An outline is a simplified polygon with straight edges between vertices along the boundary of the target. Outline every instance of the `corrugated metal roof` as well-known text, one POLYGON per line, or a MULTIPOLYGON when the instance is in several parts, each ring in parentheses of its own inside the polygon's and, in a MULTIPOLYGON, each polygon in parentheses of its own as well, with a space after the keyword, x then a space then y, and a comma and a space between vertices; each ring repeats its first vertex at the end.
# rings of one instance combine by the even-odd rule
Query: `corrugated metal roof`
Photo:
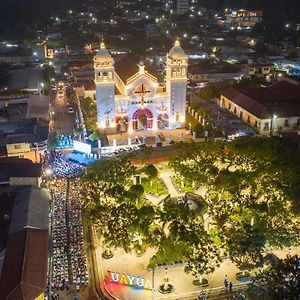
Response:
POLYGON ((28 159, 25 159, 13 157, 8 157, 10 158, 1 158, 0 161, 0 178, 3 179, 9 180, 10 177, 41 177, 42 169, 42 165, 38 163, 34 163, 28 159))
POLYGON ((38 188, 31 186, 27 186, 20 190, 19 190, 16 196, 12 213, 12 217, 9 230, 9 234, 12 234, 21 230, 25 228, 33 228, 43 230, 48 230, 48 212, 49 198, 47 190, 38 188))

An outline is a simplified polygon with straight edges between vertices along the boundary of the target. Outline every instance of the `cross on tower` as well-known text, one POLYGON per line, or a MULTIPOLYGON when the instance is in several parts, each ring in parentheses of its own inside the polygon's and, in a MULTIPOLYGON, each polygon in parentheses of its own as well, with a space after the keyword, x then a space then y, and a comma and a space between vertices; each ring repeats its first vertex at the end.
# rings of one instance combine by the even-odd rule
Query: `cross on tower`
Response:
POLYGON ((137 94, 141 97, 141 107, 144 108, 144 97, 149 93, 151 92, 149 90, 145 89, 144 84, 143 84, 137 89, 138 90, 134 93, 137 94))

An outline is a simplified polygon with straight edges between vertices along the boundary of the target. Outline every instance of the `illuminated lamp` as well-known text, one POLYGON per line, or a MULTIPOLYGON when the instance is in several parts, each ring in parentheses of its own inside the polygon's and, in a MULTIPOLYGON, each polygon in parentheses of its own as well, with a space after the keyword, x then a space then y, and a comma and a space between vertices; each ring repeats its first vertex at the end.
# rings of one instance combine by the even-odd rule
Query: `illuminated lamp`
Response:
POLYGON ((128 127, 128 133, 133 133, 133 128, 131 124, 129 124, 128 127))

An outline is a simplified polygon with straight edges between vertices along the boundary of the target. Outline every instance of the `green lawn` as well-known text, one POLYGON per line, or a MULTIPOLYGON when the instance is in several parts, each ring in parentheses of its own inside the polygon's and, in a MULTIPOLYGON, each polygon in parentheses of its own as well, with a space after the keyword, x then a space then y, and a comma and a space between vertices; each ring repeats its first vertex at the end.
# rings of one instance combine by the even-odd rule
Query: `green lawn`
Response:
POLYGON ((184 192, 196 192, 194 191, 198 189, 197 184, 195 184, 195 188, 193 188, 192 183, 193 182, 186 179, 184 179, 184 185, 182 188, 182 179, 180 177, 176 176, 172 176, 172 180, 176 185, 177 186, 179 191, 184 192))
POLYGON ((142 185, 144 188, 145 192, 159 196, 164 194, 168 194, 168 192, 166 188, 164 186, 160 178, 159 178, 152 180, 152 187, 150 180, 146 178, 142 178, 142 185))

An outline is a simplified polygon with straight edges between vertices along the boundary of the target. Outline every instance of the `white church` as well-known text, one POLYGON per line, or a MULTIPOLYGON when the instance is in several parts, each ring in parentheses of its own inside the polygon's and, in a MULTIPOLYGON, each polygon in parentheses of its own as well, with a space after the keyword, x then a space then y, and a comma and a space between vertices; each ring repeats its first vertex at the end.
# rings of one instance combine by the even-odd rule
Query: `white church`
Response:
POLYGON ((126 131, 168 129, 180 128, 185 126, 186 96, 188 57, 180 46, 179 41, 176 41, 174 46, 167 55, 166 86, 159 86, 157 79, 146 71, 142 62, 138 65, 134 64, 126 58, 115 62, 103 43, 94 58, 95 82, 95 90, 90 92, 97 103, 97 119, 99 128, 104 129, 113 129, 119 131, 126 131))

